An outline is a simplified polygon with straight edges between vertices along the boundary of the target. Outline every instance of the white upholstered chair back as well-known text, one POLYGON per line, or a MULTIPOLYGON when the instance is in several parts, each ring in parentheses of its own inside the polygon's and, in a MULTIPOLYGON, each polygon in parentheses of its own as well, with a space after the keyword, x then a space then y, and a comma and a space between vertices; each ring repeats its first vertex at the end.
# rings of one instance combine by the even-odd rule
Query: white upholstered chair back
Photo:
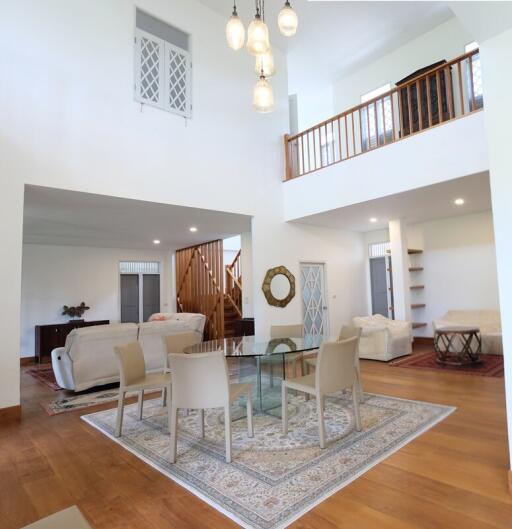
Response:
POLYGON ((201 336, 194 332, 186 331, 172 334, 164 337, 166 348, 168 354, 175 353, 183 353, 186 348, 197 344, 201 342, 201 336))
POLYGON ((146 372, 143 352, 139 342, 132 342, 123 346, 116 346, 114 349, 119 363, 120 379, 120 384, 121 388, 131 385, 145 377, 146 372))
POLYGON ((172 405, 178 408, 201 409, 224 407, 230 403, 228 368, 223 351, 215 351, 208 353, 194 353, 190 354, 174 353, 169 355, 170 368, 172 375, 172 405))
POLYGON ((361 334, 362 330, 361 327, 359 327, 348 325, 344 325, 341 329, 338 340, 340 341, 345 340, 352 338, 357 338, 357 341, 359 341, 361 334))
POLYGON ((299 338, 303 337, 303 324, 294 324, 292 325, 275 325, 271 326, 270 334, 272 338, 299 338))
POLYGON ((354 382, 355 374, 355 362, 357 351, 357 338, 353 337, 346 340, 335 342, 326 342, 322 343, 318 354, 315 376, 316 388, 323 395, 336 392, 351 386, 354 382))

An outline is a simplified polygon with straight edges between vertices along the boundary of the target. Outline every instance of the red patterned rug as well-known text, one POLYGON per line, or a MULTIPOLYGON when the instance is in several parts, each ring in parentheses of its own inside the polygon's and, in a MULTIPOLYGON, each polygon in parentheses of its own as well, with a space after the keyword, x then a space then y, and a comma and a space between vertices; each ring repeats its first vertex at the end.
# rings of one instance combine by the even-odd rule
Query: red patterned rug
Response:
POLYGON ((30 368, 25 371, 34 378, 43 383, 55 391, 61 390, 56 381, 54 373, 51 364, 42 364, 41 366, 30 368))
POLYGON ((461 367, 440 365, 436 361, 436 354, 433 350, 429 352, 414 354, 410 356, 393 360, 388 364, 394 367, 400 367, 426 369, 457 372, 473 375, 495 377, 504 377, 504 371, 503 356, 489 354, 481 355, 482 362, 473 366, 465 366, 461 367))

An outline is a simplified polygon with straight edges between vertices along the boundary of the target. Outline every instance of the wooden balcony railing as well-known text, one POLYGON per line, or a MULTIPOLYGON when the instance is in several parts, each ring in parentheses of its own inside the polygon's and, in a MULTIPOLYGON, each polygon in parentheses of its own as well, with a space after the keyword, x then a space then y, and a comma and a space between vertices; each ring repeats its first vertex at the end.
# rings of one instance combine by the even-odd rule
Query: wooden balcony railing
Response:
POLYGON ((386 93, 354 107, 293 136, 285 135, 285 181, 313 172, 398 141, 431 128, 480 110, 483 106, 482 82, 479 50, 477 49, 438 66, 402 83, 386 93))

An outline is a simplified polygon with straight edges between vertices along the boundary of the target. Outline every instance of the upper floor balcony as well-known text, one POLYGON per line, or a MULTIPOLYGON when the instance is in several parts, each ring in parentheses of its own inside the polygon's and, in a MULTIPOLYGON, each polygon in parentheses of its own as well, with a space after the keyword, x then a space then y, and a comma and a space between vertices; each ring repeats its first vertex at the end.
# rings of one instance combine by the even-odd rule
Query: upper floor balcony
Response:
POLYGON ((285 198, 285 219, 291 220, 336 208, 488 169, 482 114, 483 96, 480 56, 477 49, 448 62, 444 61, 419 71, 399 82, 393 89, 297 134, 285 137, 286 161, 284 194, 285 198))

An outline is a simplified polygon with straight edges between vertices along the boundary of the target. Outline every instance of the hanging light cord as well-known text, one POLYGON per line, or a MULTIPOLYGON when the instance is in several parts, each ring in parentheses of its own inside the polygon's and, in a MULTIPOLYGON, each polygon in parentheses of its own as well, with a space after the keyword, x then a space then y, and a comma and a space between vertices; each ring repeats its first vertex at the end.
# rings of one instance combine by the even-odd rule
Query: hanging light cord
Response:
POLYGON ((264 22, 265 19, 265 1, 263 0, 255 0, 256 13, 256 17, 260 17, 264 22))

